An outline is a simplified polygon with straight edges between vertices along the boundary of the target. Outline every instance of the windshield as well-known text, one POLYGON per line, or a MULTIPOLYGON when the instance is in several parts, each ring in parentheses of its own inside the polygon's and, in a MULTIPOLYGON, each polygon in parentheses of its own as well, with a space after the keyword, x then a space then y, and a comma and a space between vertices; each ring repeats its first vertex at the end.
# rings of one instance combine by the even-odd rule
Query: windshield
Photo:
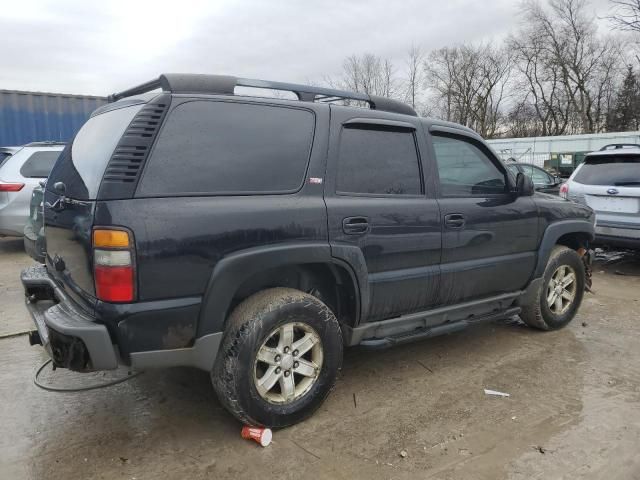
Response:
POLYGON ((573 181, 578 183, 590 185, 619 186, 640 186, 640 156, 613 156, 611 157, 598 157, 586 160, 582 167, 579 169, 573 181))

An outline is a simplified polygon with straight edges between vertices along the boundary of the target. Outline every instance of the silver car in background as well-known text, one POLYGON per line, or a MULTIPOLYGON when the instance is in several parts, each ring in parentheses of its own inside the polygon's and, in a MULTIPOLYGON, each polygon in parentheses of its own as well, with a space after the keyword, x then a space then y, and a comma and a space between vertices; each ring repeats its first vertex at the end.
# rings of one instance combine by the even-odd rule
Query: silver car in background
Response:
POLYGON ((42 180, 47 178, 54 164, 64 147, 64 143, 52 142, 37 142, 18 147, 2 148, 8 153, 13 153, 0 160, 0 236, 13 236, 22 237, 24 233, 24 228, 30 214, 30 203, 33 189, 42 180))
POLYGON ((560 195, 570 200, 587 205, 596 212, 596 242, 616 247, 640 248, 640 146, 618 146, 614 145, 605 147, 600 151, 589 153, 582 164, 578 166, 566 183, 561 186, 560 195))

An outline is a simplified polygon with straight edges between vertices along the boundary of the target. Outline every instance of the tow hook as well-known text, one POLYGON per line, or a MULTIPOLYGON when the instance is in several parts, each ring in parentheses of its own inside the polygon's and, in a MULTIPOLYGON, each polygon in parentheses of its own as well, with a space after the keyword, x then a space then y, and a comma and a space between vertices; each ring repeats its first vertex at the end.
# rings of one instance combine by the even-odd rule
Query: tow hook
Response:
POLYGON ((593 250, 582 247, 577 250, 577 252, 581 258, 585 268, 585 289, 587 292, 595 294, 595 293, 592 289, 592 270, 591 265, 594 254, 593 250))

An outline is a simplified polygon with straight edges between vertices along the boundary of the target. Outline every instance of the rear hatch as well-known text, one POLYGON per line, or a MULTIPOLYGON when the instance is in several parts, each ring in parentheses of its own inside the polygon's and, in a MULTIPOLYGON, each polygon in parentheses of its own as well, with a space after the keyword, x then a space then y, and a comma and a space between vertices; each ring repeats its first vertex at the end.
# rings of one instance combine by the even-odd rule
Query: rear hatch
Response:
POLYGON ((623 152, 612 154, 594 154, 586 158, 584 163, 576 173, 572 181, 576 183, 575 188, 570 187, 569 193, 583 197, 585 203, 596 212, 598 225, 605 225, 615 227, 640 227, 640 151, 633 152, 623 152))
POLYGON ((120 106, 113 104, 96 112, 81 128, 72 143, 67 145, 50 174, 44 194, 44 224, 47 248, 46 261, 47 269, 71 297, 90 309, 95 305, 95 292, 91 238, 94 214, 98 193, 106 167, 118 143, 134 117, 143 105, 139 104, 120 106))

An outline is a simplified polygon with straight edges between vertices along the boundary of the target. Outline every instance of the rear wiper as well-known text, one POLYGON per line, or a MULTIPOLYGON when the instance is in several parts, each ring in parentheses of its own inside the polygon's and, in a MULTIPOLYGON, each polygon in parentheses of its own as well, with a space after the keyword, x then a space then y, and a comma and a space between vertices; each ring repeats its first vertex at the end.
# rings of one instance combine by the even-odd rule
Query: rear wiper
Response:
POLYGON ((640 181, 633 181, 629 182, 615 182, 614 185, 617 186, 629 186, 636 185, 640 186, 640 181))

